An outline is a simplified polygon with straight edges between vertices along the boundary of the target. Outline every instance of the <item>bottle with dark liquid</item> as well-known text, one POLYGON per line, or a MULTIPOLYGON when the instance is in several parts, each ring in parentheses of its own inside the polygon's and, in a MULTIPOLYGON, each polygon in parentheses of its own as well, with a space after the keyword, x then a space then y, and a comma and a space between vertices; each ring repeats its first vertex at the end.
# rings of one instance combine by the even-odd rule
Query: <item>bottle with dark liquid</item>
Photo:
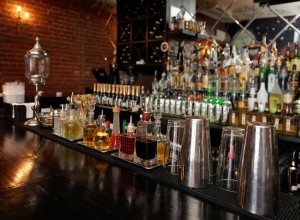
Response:
POLYGON ((153 124, 150 119, 150 113, 148 112, 143 112, 142 116, 142 120, 137 123, 136 142, 136 150, 137 162, 142 165, 146 166, 150 166, 156 163, 157 145, 157 141, 155 137, 153 135, 153 124))
POLYGON ((127 133, 125 134, 121 134, 120 137, 120 141, 119 156, 125 159, 132 161, 134 158, 134 152, 136 140, 135 129, 134 123, 133 125, 132 120, 132 116, 130 116, 130 121, 126 128, 127 129, 127 133))

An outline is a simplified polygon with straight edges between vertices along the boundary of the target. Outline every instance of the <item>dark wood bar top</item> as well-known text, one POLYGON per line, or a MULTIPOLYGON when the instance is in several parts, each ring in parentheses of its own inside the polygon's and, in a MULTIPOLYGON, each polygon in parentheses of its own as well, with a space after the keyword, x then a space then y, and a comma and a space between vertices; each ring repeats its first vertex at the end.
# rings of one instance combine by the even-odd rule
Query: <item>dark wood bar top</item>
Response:
POLYGON ((1 119, 0 124, 0 168, 0 219, 173 219, 249 219, 249 217, 240 215, 200 200, 192 196, 163 184, 158 183, 143 176, 105 161, 95 158, 53 141, 20 127, 14 125, 9 121, 1 119))

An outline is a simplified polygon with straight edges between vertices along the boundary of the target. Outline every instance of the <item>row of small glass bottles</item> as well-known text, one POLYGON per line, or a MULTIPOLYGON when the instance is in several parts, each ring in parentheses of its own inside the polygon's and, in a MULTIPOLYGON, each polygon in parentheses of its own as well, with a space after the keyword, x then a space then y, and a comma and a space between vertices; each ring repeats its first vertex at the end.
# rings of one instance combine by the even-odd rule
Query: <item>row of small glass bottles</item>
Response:
POLYGON ((94 86, 93 91, 96 98, 96 101, 98 105, 109 106, 111 107, 116 106, 120 107, 121 109, 125 109, 133 111, 138 111, 139 107, 140 99, 140 94, 145 92, 144 91, 144 86, 141 86, 114 84, 94 83, 94 86))

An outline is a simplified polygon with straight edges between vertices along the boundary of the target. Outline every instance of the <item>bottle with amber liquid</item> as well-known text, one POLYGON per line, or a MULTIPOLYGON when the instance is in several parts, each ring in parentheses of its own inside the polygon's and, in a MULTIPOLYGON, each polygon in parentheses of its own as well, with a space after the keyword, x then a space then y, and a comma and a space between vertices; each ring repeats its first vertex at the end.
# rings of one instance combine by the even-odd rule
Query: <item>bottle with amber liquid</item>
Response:
POLYGON ((258 106, 258 102, 255 102, 254 104, 254 108, 249 114, 249 118, 251 122, 258 122, 259 120, 259 113, 258 106))
POLYGON ((238 126, 239 124, 239 111, 236 100, 233 104, 233 108, 230 110, 229 115, 229 125, 232 126, 238 126))
POLYGON ((240 108, 239 111, 239 126, 246 126, 246 125, 249 120, 248 102, 247 100, 244 100, 244 108, 240 108))
POLYGON ((270 117, 269 104, 267 103, 265 103, 265 107, 263 112, 259 113, 259 120, 260 122, 269 123, 271 122, 270 117))
POLYGON ((88 122, 83 128, 83 141, 84 145, 90 146, 94 146, 94 141, 98 131, 98 127, 94 122, 94 112, 89 112, 88 115, 88 122))
POLYGON ((277 104, 277 109, 275 113, 271 114, 271 124, 273 124, 275 126, 277 133, 282 133, 283 131, 283 121, 281 108, 281 104, 277 104))
POLYGON ((288 169, 288 187, 289 191, 294 192, 298 190, 298 165, 296 155, 296 151, 294 151, 292 161, 288 169))
POLYGON ((293 112, 292 105, 290 104, 289 103, 286 107, 286 112, 283 117, 283 134, 290 136, 296 136, 296 118, 293 112))
POLYGON ((244 104, 246 99, 246 88, 245 79, 242 79, 241 88, 242 88, 238 98, 238 108, 240 109, 244 108, 244 104))
POLYGON ((103 114, 99 116, 99 123, 97 131, 95 136, 94 143, 95 148, 101 151, 110 149, 109 148, 109 146, 110 140, 109 135, 106 130, 105 123, 105 118, 103 114))
POLYGON ((82 124, 77 115, 77 110, 76 110, 74 101, 73 92, 72 93, 71 98, 69 106, 69 110, 66 119, 63 123, 63 131, 62 136, 67 139, 72 141, 77 140, 82 138, 82 124))

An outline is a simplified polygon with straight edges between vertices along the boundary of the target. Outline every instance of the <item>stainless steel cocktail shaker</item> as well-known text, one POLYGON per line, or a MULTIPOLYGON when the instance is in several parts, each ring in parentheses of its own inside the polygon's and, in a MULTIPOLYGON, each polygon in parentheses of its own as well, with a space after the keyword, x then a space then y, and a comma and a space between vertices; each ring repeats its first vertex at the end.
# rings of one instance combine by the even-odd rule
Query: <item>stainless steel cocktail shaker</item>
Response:
POLYGON ((269 124, 257 122, 247 123, 245 134, 245 138, 243 148, 241 154, 239 183, 238 190, 238 205, 248 211, 255 214, 267 216, 276 215, 279 210, 279 173, 278 156, 277 141, 274 126, 269 124))

